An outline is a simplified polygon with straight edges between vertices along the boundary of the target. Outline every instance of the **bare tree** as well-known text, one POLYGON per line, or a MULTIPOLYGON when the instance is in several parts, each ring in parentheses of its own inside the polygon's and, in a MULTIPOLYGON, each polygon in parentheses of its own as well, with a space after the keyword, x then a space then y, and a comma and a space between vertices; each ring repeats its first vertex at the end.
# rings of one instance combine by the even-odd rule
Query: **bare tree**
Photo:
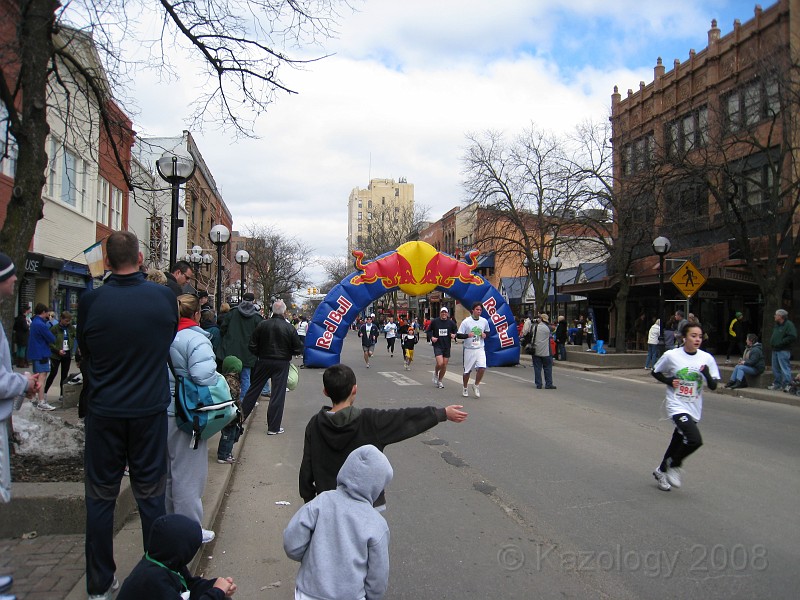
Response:
POLYGON ((573 151, 564 166, 580 184, 581 209, 575 220, 581 227, 584 245, 595 245, 595 256, 608 258, 608 273, 616 282, 615 306, 614 345, 617 352, 626 352, 627 304, 630 288, 629 274, 634 261, 649 252, 657 209, 654 179, 652 169, 655 156, 651 147, 649 153, 647 145, 653 143, 651 138, 643 138, 636 164, 618 167, 619 176, 615 176, 610 123, 586 121, 578 125, 570 139, 573 151))
POLYGON ((325 294, 329 291, 344 279, 348 275, 354 271, 354 266, 353 257, 348 255, 320 259, 320 262, 328 279, 322 285, 321 289, 325 294))
POLYGON ((537 312, 544 308, 550 286, 551 274, 546 265, 550 257, 555 255, 561 245, 571 243, 569 239, 560 237, 564 228, 574 214, 579 182, 563 170, 564 158, 562 141, 554 136, 532 126, 509 144, 499 132, 487 131, 481 135, 467 134, 469 146, 463 159, 464 183, 468 202, 477 204, 475 223, 475 246, 485 251, 495 251, 495 261, 522 265, 534 291, 537 312))
POLYGON ((247 265, 248 272, 260 290, 263 302, 267 303, 274 299, 284 299, 289 306, 292 301, 292 295, 299 289, 307 285, 308 281, 303 271, 311 264, 313 250, 296 238, 287 235, 271 226, 252 225, 248 230, 244 248, 250 253, 250 259, 247 265))
MULTIPOLYGON (((0 236, 0 247, 8 250, 14 262, 21 264, 43 211, 42 193, 48 165, 47 141, 54 107, 69 130, 78 130, 69 121, 81 115, 78 105, 88 105, 98 116, 96 126, 105 129, 110 140, 117 140, 120 126, 110 99, 124 95, 126 87, 131 90, 129 74, 143 66, 158 69, 166 80, 177 77, 169 56, 187 52, 205 76, 198 98, 193 104, 190 122, 194 128, 209 123, 232 129, 238 135, 252 135, 253 120, 265 112, 277 93, 295 93, 280 80, 279 67, 301 67, 310 61, 290 57, 286 50, 331 36, 338 16, 336 7, 348 5, 341 0, 214 0, 204 3, 161 1, 155 4, 119 0, 59 3, 55 0, 1 1, 0 6, 0 118, 3 156, 10 151, 16 154, 15 186, 0 236), (121 50, 124 42, 133 38, 149 58, 137 63, 127 61, 121 50), (161 25, 149 34, 134 30, 153 19, 161 25)), ((127 178, 128 170, 115 143, 110 150, 116 156, 120 170, 127 178)), ((4 314, 6 323, 11 314, 9 309, 4 314)))

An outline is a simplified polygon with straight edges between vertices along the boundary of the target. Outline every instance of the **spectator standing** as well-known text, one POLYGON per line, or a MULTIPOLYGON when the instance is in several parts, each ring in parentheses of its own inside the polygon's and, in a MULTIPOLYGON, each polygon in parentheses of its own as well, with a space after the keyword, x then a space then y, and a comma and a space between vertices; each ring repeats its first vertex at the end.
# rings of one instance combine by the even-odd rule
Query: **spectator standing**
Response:
MULTIPOLYGON (((357 393, 356 375, 348 365, 338 364, 327 368, 323 374, 323 391, 333 405, 324 407, 306 424, 303 455, 299 475, 299 494, 307 503, 322 492, 335 489, 337 475, 349 454, 357 448, 366 444, 372 444, 382 451, 387 445, 409 439, 445 421, 463 422, 468 416, 461 405, 453 405, 443 408, 431 406, 394 409, 361 408, 354 406, 357 393)), ((373 504, 382 511, 385 504, 385 495, 381 493, 373 504)))
POLYGON ((137 237, 131 232, 115 231, 107 238, 105 262, 111 273, 102 287, 84 293, 79 304, 77 334, 82 360, 86 406, 85 426, 86 552, 87 591, 90 597, 110 599, 117 586, 113 554, 114 510, 126 461, 130 468, 130 484, 138 506, 142 527, 143 548, 148 549, 147 539, 154 521, 165 513, 165 489, 167 470, 167 408, 170 402, 167 360, 178 322, 177 298, 167 287, 148 282, 139 270, 142 258, 137 237))
POLYGON ((167 279, 167 286, 172 290, 176 297, 186 292, 185 287, 194 275, 191 265, 187 262, 182 260, 176 262, 173 266, 170 272, 164 272, 167 279))
POLYGON ((44 304, 38 303, 34 310, 34 317, 31 322, 29 343, 27 350, 27 358, 31 362, 33 371, 38 383, 37 390, 38 403, 37 408, 44 411, 53 411, 55 407, 46 402, 44 389, 45 381, 51 369, 50 360, 51 351, 50 346, 56 339, 50 329, 48 309, 44 304))
POLYGON ((644 369, 652 369, 655 365, 659 357, 658 354, 658 349, 659 337, 661 332, 660 319, 657 318, 649 329, 647 342, 648 346, 648 352, 644 369))
POLYGON ((731 353, 735 352, 743 357, 744 350, 744 346, 746 342, 746 335, 744 318, 742 313, 737 311, 728 328, 729 343, 728 344, 726 359, 726 365, 730 362, 731 353))
POLYGON ((235 442, 236 443, 243 432, 243 418, 241 404, 238 399, 240 395, 240 375, 242 367, 242 361, 234 356, 227 356, 223 361, 220 372, 225 378, 231 392, 231 397, 235 399, 239 412, 238 417, 221 430, 220 435, 217 452, 217 463, 222 464, 233 464, 235 460, 232 453, 235 442))
POLYGON ((689 322, 684 316, 683 310, 676 310, 673 319, 675 326, 674 328, 675 334, 674 333, 675 348, 682 346, 684 342, 682 332, 684 328, 689 322))
POLYGON ((531 343, 533 348, 532 363, 534 371, 534 376, 535 384, 537 389, 542 389, 542 370, 544 373, 544 385, 545 389, 558 389, 553 385, 552 374, 553 359, 551 354, 549 318, 548 314, 541 314, 539 320, 532 326, 532 339, 531 343))
POLYGON ((258 325, 263 319, 256 309, 254 302, 254 293, 248 292, 243 295, 242 302, 234 309, 230 311, 220 327, 222 338, 222 351, 225 356, 237 356, 242 362, 240 399, 242 403, 250 387, 251 371, 256 361, 256 356, 249 351, 248 346, 252 335, 258 325))
POLYGON ((452 340, 455 339, 457 331, 456 325, 453 320, 449 318, 449 311, 447 307, 442 307, 438 317, 433 319, 429 327, 435 360, 435 366, 433 376, 433 382, 436 387, 441 389, 444 388, 443 380, 445 376, 451 353, 452 340))
POLYGON ((746 376, 757 376, 763 373, 765 369, 765 359, 762 346, 758 341, 757 335, 751 333, 746 336, 746 347, 742 358, 734 368, 730 380, 724 387, 731 389, 738 389, 748 387, 746 376))
POLYGON ((795 326, 788 318, 788 311, 779 308, 775 313, 774 318, 775 323, 770 341, 770 345, 772 352, 772 367, 774 383, 767 389, 789 391, 792 380, 790 360, 791 356, 791 348, 797 338, 797 331, 795 326))
POLYGON ((568 337, 568 331, 566 319, 562 314, 557 317, 557 325, 555 331, 556 346, 557 350, 556 360, 565 361, 567 360, 566 349, 566 345, 568 337))
POLYGON ((587 347, 587 351, 592 351, 592 347, 594 343, 594 323, 592 317, 588 316, 586 320, 585 327, 585 332, 587 347))
MULTIPOLYGON (((179 313, 178 331, 170 347, 171 368, 169 372, 170 388, 170 402, 167 409, 168 419, 168 445, 169 459, 167 475, 165 504, 166 514, 181 514, 194 520, 203 527, 203 513, 202 498, 208 476, 208 458, 207 439, 194 440, 193 435, 178 428, 174 395, 176 383, 173 373, 198 385, 212 387, 216 385, 220 376, 216 370, 216 362, 210 335, 199 326, 201 314, 199 299, 193 294, 183 294, 178 297, 179 313)), ((202 529, 203 543, 211 542, 215 536, 213 531, 202 529)))
POLYGON ((50 345, 51 351, 51 369, 44 388, 45 397, 55 378, 60 369, 61 373, 60 380, 60 392, 59 401, 63 402, 65 380, 68 378, 71 365, 71 361, 76 349, 76 331, 72 321, 72 314, 67 311, 62 311, 59 323, 50 328, 55 338, 54 342, 50 345))
POLYGON ((463 320, 457 332, 456 337, 465 340, 463 354, 463 383, 462 396, 467 397, 470 374, 473 369, 476 373, 472 391, 477 399, 481 396, 479 386, 486 368, 485 338, 491 333, 487 320, 481 316, 483 308, 481 302, 474 302, 471 307, 471 314, 463 320))
MULTIPOLYGON (((4 327, 0 326, 0 503, 8 503, 11 498, 11 481, 9 436, 11 415, 15 402, 25 396, 29 397, 35 393, 37 382, 36 377, 29 373, 22 374, 14 372, 11 363, 11 353, 4 327)), ((0 299, 6 299, 14 296, 14 286, 17 279, 15 267, 9 256, 0 252, 0 299)))
POLYGON ((215 357, 217 369, 220 368, 224 357, 222 345, 222 338, 219 326, 218 326, 216 317, 212 309, 208 308, 204 309, 201 303, 200 310, 200 321, 199 325, 209 336, 211 342, 215 357))
POLYGON ((380 600, 387 590, 389 573, 389 529, 384 517, 373 508, 373 504, 392 479, 393 472, 387 457, 373 445, 365 445, 353 451, 346 459, 337 475, 336 489, 324 492, 299 509, 291 519, 283 534, 284 549, 288 557, 301 563, 296 580, 295 598, 301 600, 319 598, 361 599, 380 600))
MULTIPOLYGON (((303 315, 301 315, 297 328, 298 337, 300 338, 301 346, 305 349, 305 341, 308 330, 308 322, 307 318, 303 315)), ((300 368, 304 368, 304 350, 301 354, 303 361, 300 368)))
POLYGON ((15 354, 16 360, 16 366, 20 368, 27 368, 29 365, 27 361, 27 346, 29 341, 30 323, 30 318, 31 308, 26 304, 21 312, 17 316, 14 322, 13 329, 14 341, 16 345, 16 350, 15 354))
POLYGON ((583 342, 584 335, 585 321, 583 315, 579 315, 575 322, 575 327, 576 331, 574 337, 574 343, 579 346, 582 346, 583 342))
POLYGON ((272 316, 258 324, 250 339, 248 347, 251 354, 258 358, 253 369, 251 385, 242 403, 245 420, 252 411, 259 395, 267 381, 271 381, 271 394, 267 415, 267 435, 283 434, 284 430, 281 426, 291 358, 304 350, 295 329, 285 318, 286 305, 281 299, 272 304, 272 316))

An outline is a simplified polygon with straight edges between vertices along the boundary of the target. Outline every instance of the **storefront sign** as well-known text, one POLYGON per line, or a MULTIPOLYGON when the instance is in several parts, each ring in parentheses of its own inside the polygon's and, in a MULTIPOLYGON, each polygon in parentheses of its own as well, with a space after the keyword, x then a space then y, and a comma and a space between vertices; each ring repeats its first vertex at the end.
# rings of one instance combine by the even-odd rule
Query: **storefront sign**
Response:
POLYGON ((25 272, 35 274, 39 272, 42 267, 44 256, 40 254, 28 253, 25 260, 25 272))

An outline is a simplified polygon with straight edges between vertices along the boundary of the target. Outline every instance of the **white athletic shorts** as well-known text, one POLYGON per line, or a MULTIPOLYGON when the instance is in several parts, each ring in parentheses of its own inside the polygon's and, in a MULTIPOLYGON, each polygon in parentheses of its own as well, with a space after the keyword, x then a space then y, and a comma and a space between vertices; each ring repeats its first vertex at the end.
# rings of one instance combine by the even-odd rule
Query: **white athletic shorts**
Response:
POLYGON ((464 374, 470 373, 474 369, 486 369, 486 356, 484 348, 472 349, 464 348, 464 374))

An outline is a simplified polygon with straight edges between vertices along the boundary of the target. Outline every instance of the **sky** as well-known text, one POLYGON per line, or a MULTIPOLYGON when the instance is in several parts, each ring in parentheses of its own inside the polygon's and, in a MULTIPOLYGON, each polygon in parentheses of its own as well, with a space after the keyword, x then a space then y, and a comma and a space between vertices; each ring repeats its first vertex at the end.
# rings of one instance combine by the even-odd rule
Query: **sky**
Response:
MULTIPOLYGON (((712 19, 717 19, 722 36, 732 32, 734 19, 752 20, 755 2, 738 0, 674 0, 667 2, 632 0, 405 0, 354 0, 355 11, 342 10, 337 38, 293 54, 297 57, 331 55, 300 70, 284 69, 279 76, 297 95, 280 95, 256 124, 257 139, 233 139, 230 134, 210 127, 192 133, 233 217, 234 229, 245 232, 252 224, 271 225, 312 249, 315 258, 346 255, 347 201, 353 187, 366 188, 371 178, 405 179, 415 186, 415 202, 429 207, 431 221, 464 202, 461 159, 466 149, 466 134, 494 130, 512 137, 532 124, 555 133, 566 133, 585 120, 607 120, 615 84, 624 97, 628 89, 638 90, 640 80, 650 84, 658 56, 670 71, 674 60, 687 61, 690 49, 705 49, 712 19)), ((185 127, 196 85, 191 75, 166 84, 147 72, 137 75, 135 127, 141 136, 178 135, 185 127)), ((324 283, 324 274, 317 262, 306 272, 312 284, 324 283)))

